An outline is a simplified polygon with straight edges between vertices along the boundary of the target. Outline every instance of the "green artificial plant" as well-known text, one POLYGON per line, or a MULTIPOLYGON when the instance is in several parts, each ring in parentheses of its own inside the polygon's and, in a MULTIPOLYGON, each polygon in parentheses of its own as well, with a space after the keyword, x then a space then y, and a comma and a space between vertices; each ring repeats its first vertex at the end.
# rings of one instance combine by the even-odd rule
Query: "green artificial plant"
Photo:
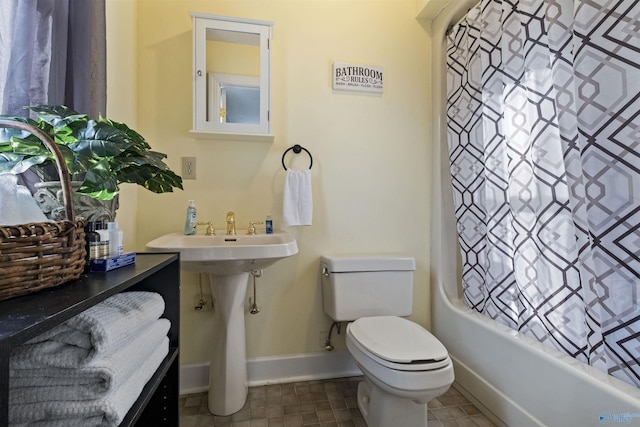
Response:
MULTIPOLYGON (((79 113, 63 105, 57 106, 43 105, 24 107, 36 113, 37 119, 0 116, 4 119, 8 119, 31 124, 42 130, 52 138, 62 153, 73 180, 77 180, 83 182, 78 192, 100 200, 111 200, 118 192, 120 183, 135 183, 155 193, 172 192, 174 187, 182 189, 182 179, 168 168, 163 160, 167 155, 151 150, 150 146, 141 135, 124 124, 101 117, 96 120, 89 119, 87 115, 79 113)), ((57 175, 50 177, 46 175, 46 166, 55 164, 52 153, 44 146, 39 138, 24 131, 6 128, 0 130, 0 173, 7 172, 19 174, 34 166, 45 180, 57 180, 57 175)))

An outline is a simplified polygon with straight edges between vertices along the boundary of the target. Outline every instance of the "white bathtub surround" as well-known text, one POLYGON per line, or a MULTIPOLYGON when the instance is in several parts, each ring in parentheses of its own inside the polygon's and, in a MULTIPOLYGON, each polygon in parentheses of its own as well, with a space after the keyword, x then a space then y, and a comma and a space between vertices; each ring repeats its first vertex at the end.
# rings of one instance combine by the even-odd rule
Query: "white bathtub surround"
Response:
POLYGON ((477 406, 484 409, 498 423, 510 426, 524 427, 545 425, 550 426, 577 426, 600 425, 599 416, 609 414, 640 414, 640 390, 598 370, 466 308, 462 299, 448 296, 455 292, 455 283, 447 286, 439 284, 434 293, 434 332, 447 347, 453 360, 458 388, 477 406))

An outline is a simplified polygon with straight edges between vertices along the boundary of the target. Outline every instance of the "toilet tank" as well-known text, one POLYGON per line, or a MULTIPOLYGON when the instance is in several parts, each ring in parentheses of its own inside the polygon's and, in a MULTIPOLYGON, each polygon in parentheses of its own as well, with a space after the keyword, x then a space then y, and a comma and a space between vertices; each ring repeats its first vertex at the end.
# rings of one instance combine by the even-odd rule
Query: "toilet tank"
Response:
POLYGON ((335 321, 352 321, 361 317, 383 315, 407 316, 412 313, 413 279, 413 273, 415 269, 415 262, 414 258, 395 255, 337 255, 321 257, 322 286, 324 311, 335 321))

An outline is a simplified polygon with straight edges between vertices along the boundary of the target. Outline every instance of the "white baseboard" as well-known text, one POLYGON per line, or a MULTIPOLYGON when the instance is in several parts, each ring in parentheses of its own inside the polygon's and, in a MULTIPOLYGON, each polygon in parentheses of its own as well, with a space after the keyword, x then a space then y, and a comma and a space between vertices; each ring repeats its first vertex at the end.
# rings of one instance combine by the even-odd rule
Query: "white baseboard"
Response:
MULTIPOLYGON (((349 352, 345 350, 311 353, 293 355, 255 358, 247 360, 248 380, 249 386, 253 386, 314 380, 355 376, 362 375, 361 371, 357 368, 349 352)), ((199 363, 201 364, 180 365, 180 395, 202 392, 208 390, 209 372, 209 363, 199 363)))
POLYGON ((180 365, 179 381, 180 383, 180 395, 184 395, 203 392, 208 389, 209 371, 209 362, 205 363, 184 365, 180 365))

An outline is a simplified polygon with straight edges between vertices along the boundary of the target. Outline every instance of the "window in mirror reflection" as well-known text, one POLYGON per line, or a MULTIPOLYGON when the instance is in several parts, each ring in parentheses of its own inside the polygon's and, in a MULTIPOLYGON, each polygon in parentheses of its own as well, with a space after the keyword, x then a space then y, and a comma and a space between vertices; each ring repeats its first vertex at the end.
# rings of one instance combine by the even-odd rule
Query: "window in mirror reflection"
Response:
POLYGON ((209 120, 213 121, 216 120, 220 123, 235 123, 256 124, 260 123, 260 83, 258 77, 226 74, 218 73, 210 73, 209 78, 209 97, 210 101, 209 112, 209 120))
POLYGON ((230 123, 251 123, 255 124, 259 123, 259 87, 240 87, 228 86, 222 88, 222 97, 224 101, 225 122, 230 123))

